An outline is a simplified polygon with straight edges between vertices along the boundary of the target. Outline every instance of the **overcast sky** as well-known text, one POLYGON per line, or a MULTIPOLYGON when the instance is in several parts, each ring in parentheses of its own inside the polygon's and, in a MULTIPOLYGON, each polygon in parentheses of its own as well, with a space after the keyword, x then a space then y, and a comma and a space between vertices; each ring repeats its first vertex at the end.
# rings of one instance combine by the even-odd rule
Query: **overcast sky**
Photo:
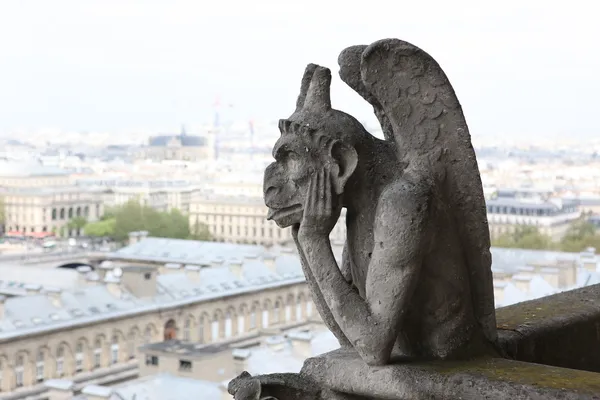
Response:
POLYGON ((592 1, 392 1, 366 0, 327 1, 306 1, 110 0, 0 0, 0 134, 22 129, 54 128, 68 130, 121 132, 125 130, 174 131, 183 123, 192 125, 212 121, 214 97, 219 96, 224 104, 232 103, 236 120, 286 118, 293 110, 305 64, 315 62, 334 69, 333 106, 352 113, 358 118, 372 120, 369 106, 337 78, 337 55, 346 45, 367 44, 384 37, 396 37, 414 43, 431 54, 443 66, 458 94, 473 135, 507 134, 531 137, 563 135, 585 137, 600 136, 597 120, 600 88, 600 27, 597 8, 592 1), (359 6, 343 6, 355 2, 359 6))

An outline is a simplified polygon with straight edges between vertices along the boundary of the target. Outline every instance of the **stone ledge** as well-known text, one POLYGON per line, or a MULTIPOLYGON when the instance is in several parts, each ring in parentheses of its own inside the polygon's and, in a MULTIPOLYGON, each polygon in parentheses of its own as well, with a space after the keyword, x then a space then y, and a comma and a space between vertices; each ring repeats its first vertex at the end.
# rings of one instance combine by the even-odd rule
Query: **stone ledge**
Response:
POLYGON ((496 314, 500 345, 510 357, 516 360, 576 369, 600 372, 600 284, 557 294, 497 309, 496 314))
POLYGON ((551 400, 555 399, 568 400, 600 399, 600 374, 592 372, 575 370, 496 358, 467 361, 440 361, 398 364, 381 367, 369 367, 351 350, 337 350, 317 357, 307 359, 302 370, 301 374, 315 381, 326 389, 363 396, 363 399, 384 399, 393 400, 416 399, 474 399, 551 400))

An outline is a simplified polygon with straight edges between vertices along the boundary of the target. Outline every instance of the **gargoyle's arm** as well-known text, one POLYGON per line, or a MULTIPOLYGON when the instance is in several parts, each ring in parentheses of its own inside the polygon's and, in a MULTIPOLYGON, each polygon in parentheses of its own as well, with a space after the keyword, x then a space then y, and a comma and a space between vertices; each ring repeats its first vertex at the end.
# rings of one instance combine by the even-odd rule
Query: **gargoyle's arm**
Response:
POLYGON ((312 294, 313 302, 325 324, 338 340, 341 346, 350 346, 352 345, 341 330, 330 310, 316 281, 312 271, 309 266, 306 258, 298 240, 298 226, 292 228, 292 234, 299 253, 302 268, 308 285, 312 294))
POLYGON ((353 290, 343 277, 336 263, 328 237, 309 236, 300 238, 306 259, 324 298, 340 328, 366 362, 371 365, 382 365, 388 362, 395 342, 402 329, 402 321, 415 288, 422 261, 422 250, 425 243, 428 215, 429 191, 406 183, 399 183, 388 188, 382 195, 377 207, 374 225, 374 246, 368 270, 366 286, 366 300, 353 290))

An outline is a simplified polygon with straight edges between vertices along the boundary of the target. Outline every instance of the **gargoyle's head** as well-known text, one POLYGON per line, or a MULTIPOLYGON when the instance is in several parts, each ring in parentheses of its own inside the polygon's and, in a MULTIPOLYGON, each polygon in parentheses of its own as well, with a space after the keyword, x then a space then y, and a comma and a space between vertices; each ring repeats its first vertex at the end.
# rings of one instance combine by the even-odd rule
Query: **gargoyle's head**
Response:
POLYGON ((279 125, 281 136, 274 146, 273 153, 275 161, 267 167, 264 177, 264 199, 269 211, 267 218, 273 220, 282 228, 297 224, 301 222, 310 179, 314 173, 329 164, 333 182, 334 196, 342 196, 348 181, 356 169, 358 161, 357 144, 365 135, 370 136, 359 122, 348 114, 331 108, 329 93, 331 78, 329 69, 310 64, 306 69, 296 110, 290 118, 280 121, 279 125))

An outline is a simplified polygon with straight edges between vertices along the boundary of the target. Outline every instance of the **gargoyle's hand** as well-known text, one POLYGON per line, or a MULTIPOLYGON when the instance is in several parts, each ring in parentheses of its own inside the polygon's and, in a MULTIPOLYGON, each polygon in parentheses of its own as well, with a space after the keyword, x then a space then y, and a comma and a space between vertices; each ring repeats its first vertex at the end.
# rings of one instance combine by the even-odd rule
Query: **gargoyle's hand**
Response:
POLYGON ((304 207, 303 218, 298 231, 298 239, 301 242, 307 239, 319 238, 327 238, 336 224, 339 218, 341 210, 334 196, 331 173, 327 164, 315 174, 311 179, 304 207))

